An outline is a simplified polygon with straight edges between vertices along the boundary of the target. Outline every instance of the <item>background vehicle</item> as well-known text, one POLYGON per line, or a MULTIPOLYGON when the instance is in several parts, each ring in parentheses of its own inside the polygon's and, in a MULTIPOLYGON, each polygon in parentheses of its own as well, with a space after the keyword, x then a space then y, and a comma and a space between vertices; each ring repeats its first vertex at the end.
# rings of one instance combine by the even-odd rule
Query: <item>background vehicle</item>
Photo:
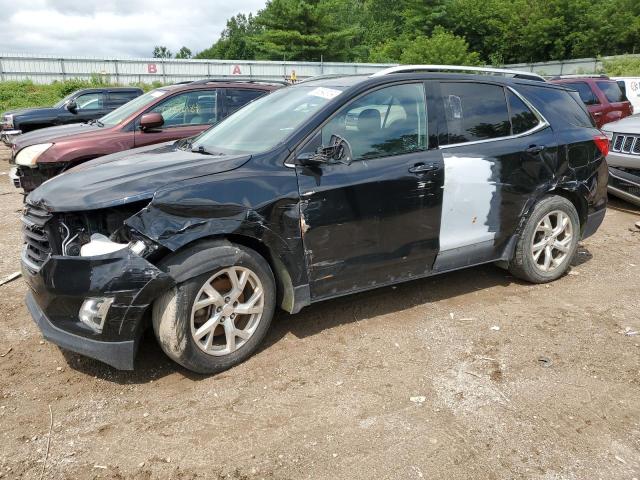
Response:
POLYGON ((100 156, 133 148, 174 140, 196 135, 249 102, 281 86, 276 82, 244 81, 218 81, 206 79, 188 83, 159 88, 143 95, 95 121, 85 124, 54 127, 17 136, 12 144, 11 174, 15 187, 23 189, 27 193, 38 187, 41 183, 65 170, 86 161, 100 156))
POLYGON ((627 99, 631 102, 635 113, 640 113, 640 77, 612 77, 618 84, 620 88, 625 95, 627 99))
POLYGON ((337 77, 305 81, 257 100, 191 141, 144 148, 96 159, 42 185, 28 197, 24 216, 25 246, 22 257, 23 273, 30 287, 26 303, 45 336, 56 343, 121 368, 132 368, 145 313, 150 311, 155 334, 168 357, 201 374, 219 371, 243 361, 257 349, 269 326, 276 305, 293 314, 313 302, 484 263, 499 262, 518 277, 538 284, 555 280, 567 271, 580 239, 595 233, 605 215, 608 143, 572 91, 530 74, 489 69, 491 76, 433 73, 442 67, 400 66, 369 76, 337 77))
POLYGON ((633 107, 620 88, 617 82, 604 76, 572 76, 553 79, 549 82, 563 85, 576 90, 587 107, 589 112, 595 120, 597 127, 599 128, 606 123, 612 122, 633 114, 633 107))
POLYGON ((79 123, 97 119, 121 106, 142 94, 142 89, 135 87, 115 87, 111 88, 96 88, 82 89, 72 93, 49 108, 31 108, 7 111, 2 116, 1 131, 2 139, 6 144, 10 144, 12 138, 17 135, 46 127, 75 123, 79 123))
POLYGON ((635 115, 619 121, 603 125, 602 130, 611 141, 611 149, 606 159, 609 166, 609 181, 608 192, 614 195, 636 205, 640 206, 640 115, 635 115))

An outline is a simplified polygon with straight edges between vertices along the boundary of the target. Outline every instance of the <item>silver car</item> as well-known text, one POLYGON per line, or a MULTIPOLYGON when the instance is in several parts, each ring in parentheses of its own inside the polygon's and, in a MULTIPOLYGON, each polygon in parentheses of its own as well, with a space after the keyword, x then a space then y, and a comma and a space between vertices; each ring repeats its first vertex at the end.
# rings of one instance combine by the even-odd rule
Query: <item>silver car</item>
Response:
POLYGON ((609 167, 609 180, 608 189, 609 193, 640 207, 640 115, 633 115, 618 121, 603 125, 602 130, 610 141, 610 148, 607 160, 609 167))

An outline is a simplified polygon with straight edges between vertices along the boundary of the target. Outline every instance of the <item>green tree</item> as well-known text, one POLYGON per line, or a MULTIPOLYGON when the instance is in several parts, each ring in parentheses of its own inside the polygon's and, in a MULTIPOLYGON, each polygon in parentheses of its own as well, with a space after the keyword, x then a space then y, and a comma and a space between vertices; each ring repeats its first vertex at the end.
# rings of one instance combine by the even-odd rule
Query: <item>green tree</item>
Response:
POLYGON ((165 46, 155 46, 153 52, 153 58, 172 58, 172 52, 165 46))
POLYGON ((433 33, 430 37, 424 36, 420 36, 409 42, 400 57, 400 62, 404 64, 426 64, 461 65, 481 65, 479 53, 475 52, 470 52, 468 42, 463 38, 455 35, 438 26, 434 29, 433 33))
POLYGON ((176 53, 175 58, 178 59, 188 59, 192 57, 192 52, 188 47, 184 46, 180 48, 180 50, 176 53))
POLYGON ((247 15, 239 14, 228 20, 219 40, 210 47, 197 54, 195 58, 228 59, 254 59, 256 54, 252 41, 253 37, 258 33, 260 29, 255 23, 255 17, 251 14, 247 15))

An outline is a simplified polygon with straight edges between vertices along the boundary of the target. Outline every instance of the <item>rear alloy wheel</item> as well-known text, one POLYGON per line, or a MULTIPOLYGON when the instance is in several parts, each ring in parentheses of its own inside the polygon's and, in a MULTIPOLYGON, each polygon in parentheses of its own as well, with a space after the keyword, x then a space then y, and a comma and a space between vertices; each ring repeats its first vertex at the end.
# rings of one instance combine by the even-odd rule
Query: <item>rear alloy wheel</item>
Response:
POLYGON ((531 241, 531 253, 534 261, 537 268, 544 272, 550 272, 563 265, 569 254, 573 240, 573 226, 568 215, 558 209, 546 215, 538 224, 531 241))
POLYGON ((263 257, 251 249, 220 240, 182 253, 175 263, 171 263, 167 270, 179 268, 181 264, 213 258, 211 271, 186 280, 165 293, 153 303, 153 327, 161 347, 168 356, 190 370, 205 374, 220 372, 242 362, 256 351, 267 332, 274 314, 276 301, 275 281, 269 265, 263 257))
POLYGON ((580 234, 580 224, 578 214, 573 204, 564 197, 556 196, 548 196, 537 203, 519 238, 514 257, 509 264, 509 269, 514 276, 535 283, 543 283, 552 281, 563 275, 569 267, 576 250, 580 234))

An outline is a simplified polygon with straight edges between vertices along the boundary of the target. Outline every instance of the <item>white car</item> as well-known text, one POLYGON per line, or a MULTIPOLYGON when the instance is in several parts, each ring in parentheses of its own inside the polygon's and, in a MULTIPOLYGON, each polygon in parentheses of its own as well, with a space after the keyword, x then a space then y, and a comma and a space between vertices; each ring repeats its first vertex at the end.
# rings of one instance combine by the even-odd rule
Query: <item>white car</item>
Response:
POLYGON ((610 149, 606 159, 609 166, 609 178, 608 189, 609 193, 626 200, 640 207, 640 113, 626 118, 603 125, 601 130, 610 140, 610 149))
POLYGON ((640 77, 611 77, 616 81, 627 98, 631 103, 633 107, 634 112, 640 113, 640 77))

